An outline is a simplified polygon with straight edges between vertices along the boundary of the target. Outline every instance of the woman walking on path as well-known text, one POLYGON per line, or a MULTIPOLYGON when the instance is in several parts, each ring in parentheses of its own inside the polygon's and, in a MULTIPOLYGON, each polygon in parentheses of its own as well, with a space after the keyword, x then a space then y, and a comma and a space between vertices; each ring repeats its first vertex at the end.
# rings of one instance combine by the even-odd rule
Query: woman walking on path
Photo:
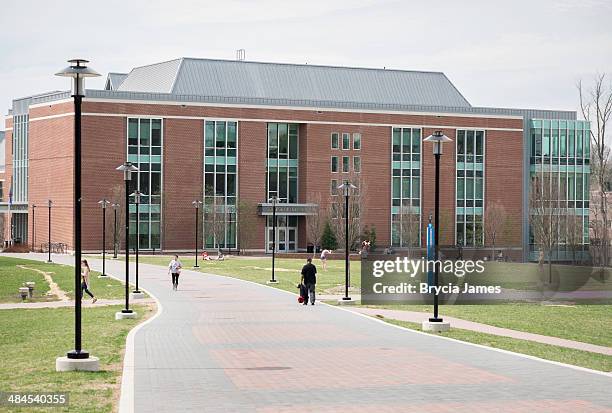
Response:
POLYGON ((177 291, 178 287, 178 284, 179 276, 182 266, 177 254, 176 256, 175 254, 174 259, 171 260, 171 261, 168 268, 169 268, 168 272, 171 274, 172 280, 173 290, 177 291))
POLYGON ((92 299, 92 304, 96 302, 97 299, 88 288, 89 282, 89 277, 91 270, 86 259, 83 259, 81 262, 82 273, 81 274, 81 300, 83 295, 83 291, 87 293, 92 299))

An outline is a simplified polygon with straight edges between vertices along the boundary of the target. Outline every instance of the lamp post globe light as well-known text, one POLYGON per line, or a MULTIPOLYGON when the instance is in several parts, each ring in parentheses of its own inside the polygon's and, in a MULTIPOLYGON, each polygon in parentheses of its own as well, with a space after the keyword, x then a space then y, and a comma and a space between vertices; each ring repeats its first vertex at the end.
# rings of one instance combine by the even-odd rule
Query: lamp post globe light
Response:
POLYGON ((276 226, 277 222, 276 217, 276 206, 278 202, 278 197, 273 195, 268 202, 272 203, 272 213, 273 211, 272 218, 273 224, 272 243, 272 275, 271 279, 266 284, 277 284, 278 280, 275 279, 275 262, 276 240, 276 226))
POLYGON ((193 206, 195 211, 195 263, 194 268, 199 268, 198 263, 198 246, 199 230, 198 232, 199 224, 198 226, 199 220, 199 209, 201 204, 202 206, 202 201, 198 200, 194 200, 192 203, 193 206))
POLYGON ((113 259, 117 259, 118 250, 117 233, 117 209, 119 208, 120 204, 116 203, 112 203, 111 205, 113 209, 114 214, 113 235, 113 259))
POLYGON ((129 212, 129 199, 130 195, 129 190, 129 185, 132 178, 132 173, 138 172, 138 168, 130 162, 125 162, 125 163, 116 168, 116 170, 123 172, 124 176, 125 190, 125 206, 126 204, 125 213, 125 308, 114 315, 117 320, 128 318, 136 318, 136 313, 129 308, 129 257, 129 212))
POLYGON ((82 296, 81 283, 81 211, 82 207, 81 186, 81 123, 82 115, 81 110, 83 97, 85 96, 84 79, 88 77, 96 77, 101 75, 85 65, 90 62, 84 59, 72 59, 68 61, 71 65, 55 74, 59 76, 72 78, 72 96, 74 100, 74 172, 74 206, 73 211, 75 266, 74 270, 75 292, 75 348, 67 353, 67 357, 56 359, 56 370, 60 371, 69 370, 98 370, 98 358, 90 357, 88 352, 83 350, 81 346, 81 300, 82 296), (72 361, 74 360, 89 360, 84 362, 72 361))
POLYGON ((98 202, 102 209, 102 274, 98 277, 107 277, 105 270, 105 263, 106 231, 106 209, 110 202, 104 198, 98 202))
POLYGON ((47 263, 52 263, 51 254, 51 216, 52 200, 49 199, 47 204, 48 210, 48 258, 47 263))
MULTIPOLYGON (((439 196, 440 166, 440 157, 443 152, 443 143, 448 142, 452 142, 452 140, 443 134, 442 131, 435 131, 433 134, 424 139, 424 142, 433 142, 433 152, 435 160, 435 193, 434 216, 435 221, 434 232, 434 261, 438 262, 439 252, 439 196)), ((450 328, 450 324, 439 317, 439 299, 438 294, 434 293, 434 316, 430 318, 422 323, 422 329, 426 331, 433 331, 437 332, 446 331, 450 328)), ((439 283, 439 265, 434 265, 434 285, 437 287, 439 283)))
POLYGON ((350 273, 349 250, 349 198, 351 190, 358 188, 347 180, 337 188, 342 190, 345 200, 345 212, 344 216, 345 222, 345 295, 338 302, 342 304, 347 304, 355 302, 351 298, 348 293, 350 281, 350 273))
POLYGON ((140 235, 139 230, 140 220, 139 222, 140 208, 141 196, 145 195, 138 190, 135 190, 130 196, 134 197, 134 201, 136 208, 136 235, 135 258, 135 279, 136 277, 135 289, 131 294, 133 299, 137 299, 144 298, 144 294, 139 290, 139 251, 140 235))

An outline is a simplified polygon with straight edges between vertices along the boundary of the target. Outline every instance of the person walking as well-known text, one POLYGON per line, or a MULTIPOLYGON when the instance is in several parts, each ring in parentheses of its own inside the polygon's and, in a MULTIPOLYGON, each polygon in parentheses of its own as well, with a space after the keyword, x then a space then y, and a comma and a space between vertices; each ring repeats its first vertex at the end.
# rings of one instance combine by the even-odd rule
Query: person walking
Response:
POLYGON ((97 298, 93 294, 88 288, 89 282, 89 278, 91 270, 89 265, 86 259, 81 260, 81 270, 82 268, 81 277, 81 300, 83 295, 83 292, 87 293, 92 299, 92 304, 96 302, 97 298))
POLYGON ((178 255, 174 255, 174 257, 171 261, 169 265, 168 270, 169 274, 171 274, 173 290, 176 291, 178 288, 178 282, 180 273, 182 266, 182 265, 179 259, 178 255))
POLYGON ((301 271, 301 283, 305 288, 306 292, 303 305, 307 305, 310 300, 311 305, 315 305, 315 297, 316 275, 317 271, 316 266, 312 263, 312 259, 313 258, 309 257, 306 264, 303 267, 301 271))
POLYGON ((325 271, 327 270, 327 256, 332 252, 328 249, 323 249, 321 252, 320 258, 324 272, 325 271))

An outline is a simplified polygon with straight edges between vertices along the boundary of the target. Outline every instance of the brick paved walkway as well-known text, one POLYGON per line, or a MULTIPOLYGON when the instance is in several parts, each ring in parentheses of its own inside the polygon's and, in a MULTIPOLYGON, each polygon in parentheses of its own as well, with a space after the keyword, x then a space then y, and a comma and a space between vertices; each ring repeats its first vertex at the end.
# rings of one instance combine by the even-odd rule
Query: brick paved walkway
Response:
MULTIPOLYGON (((163 312, 135 334, 135 411, 142 412, 305 412, 473 412, 484 411, 507 412, 612 412, 612 376, 604 375, 400 329, 372 319, 325 305, 303 306, 297 304, 295 296, 279 290, 234 279, 185 271, 181 276, 180 289, 174 293, 164 267, 141 265, 141 285, 157 297, 163 305, 163 312)), ((121 262, 108 263, 109 274, 122 274, 121 262)), ((98 260, 91 260, 95 269, 99 267, 98 260)))

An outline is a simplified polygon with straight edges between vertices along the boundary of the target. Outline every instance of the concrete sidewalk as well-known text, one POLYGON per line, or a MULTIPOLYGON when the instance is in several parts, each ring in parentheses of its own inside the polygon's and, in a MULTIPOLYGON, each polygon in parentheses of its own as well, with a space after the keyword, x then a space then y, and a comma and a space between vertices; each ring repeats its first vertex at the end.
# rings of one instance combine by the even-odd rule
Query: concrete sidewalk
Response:
MULTIPOLYGON (((178 291, 172 291, 167 269, 157 266, 141 265, 141 285, 159 299, 163 307, 161 314, 138 330, 135 336, 134 410, 140 412, 340 412, 425 412, 438 411, 471 413, 481 411, 510 412, 612 412, 612 376, 398 328, 371 318, 327 305, 299 306, 295 295, 276 289, 227 277, 207 275, 186 270, 182 274, 178 291)), ((123 275, 123 263, 107 262, 108 273, 115 275, 123 275)), ((58 261, 69 263, 72 257, 57 257, 58 261)), ((99 269, 100 261, 92 260, 93 267, 99 269)))
MULTIPOLYGON (((49 308, 72 307, 75 305, 74 301, 63 301, 32 302, 1 303, 0 304, 0 310, 13 309, 28 309, 49 308)), ((82 307, 92 307, 116 305, 123 305, 126 301, 122 299, 99 299, 93 304, 91 299, 84 299, 82 303, 82 307)), ((139 299, 138 304, 150 303, 154 303, 155 301, 149 298, 139 299)))

